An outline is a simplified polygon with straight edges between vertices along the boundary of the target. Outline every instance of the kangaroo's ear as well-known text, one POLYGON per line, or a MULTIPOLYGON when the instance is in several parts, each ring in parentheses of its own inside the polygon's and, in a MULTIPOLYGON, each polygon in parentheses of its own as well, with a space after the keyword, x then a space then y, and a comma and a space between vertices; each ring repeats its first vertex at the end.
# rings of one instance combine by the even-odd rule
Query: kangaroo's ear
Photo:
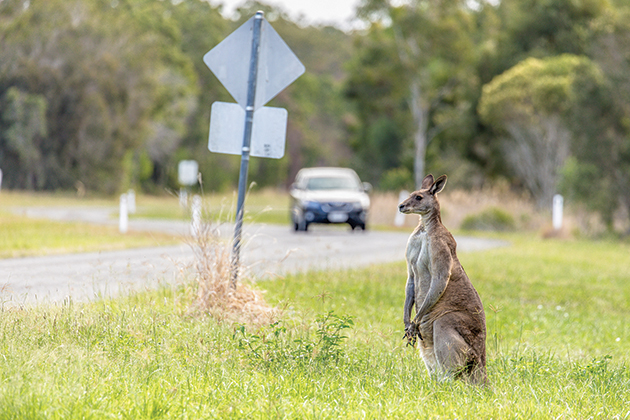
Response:
POLYGON ((434 182, 434 178, 432 174, 429 174, 423 179, 420 190, 421 189, 429 189, 434 182))
POLYGON ((443 176, 438 177, 433 184, 430 189, 430 193, 434 195, 442 191, 445 186, 447 181, 447 176, 445 175, 441 175, 443 176))

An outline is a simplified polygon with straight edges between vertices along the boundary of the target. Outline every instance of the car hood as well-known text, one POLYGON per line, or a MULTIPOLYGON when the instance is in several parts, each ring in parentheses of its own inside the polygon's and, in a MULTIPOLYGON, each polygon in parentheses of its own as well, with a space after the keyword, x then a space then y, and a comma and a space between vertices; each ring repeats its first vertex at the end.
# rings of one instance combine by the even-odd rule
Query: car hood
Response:
POLYGON ((370 203, 369 197, 365 192, 354 190, 294 190, 290 193, 295 199, 303 201, 326 202, 360 202, 363 207, 365 208, 369 207, 370 203))

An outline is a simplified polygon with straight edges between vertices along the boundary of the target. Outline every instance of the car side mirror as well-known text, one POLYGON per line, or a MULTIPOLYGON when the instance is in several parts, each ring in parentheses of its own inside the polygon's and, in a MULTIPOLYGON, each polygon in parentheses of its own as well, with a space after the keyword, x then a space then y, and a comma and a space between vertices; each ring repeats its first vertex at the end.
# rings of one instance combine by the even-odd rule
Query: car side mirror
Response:
POLYGON ((362 183, 364 191, 369 194, 370 193, 371 193, 373 189, 372 185, 368 182, 364 182, 362 183))

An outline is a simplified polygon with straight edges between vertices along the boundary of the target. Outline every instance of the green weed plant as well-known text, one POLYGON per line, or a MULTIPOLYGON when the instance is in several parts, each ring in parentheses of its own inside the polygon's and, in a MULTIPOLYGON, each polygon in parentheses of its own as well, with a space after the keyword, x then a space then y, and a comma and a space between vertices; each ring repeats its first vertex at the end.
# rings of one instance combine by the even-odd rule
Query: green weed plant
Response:
POLYGON ((242 351, 255 367, 269 368, 273 366, 281 366, 285 369, 287 365, 302 366, 306 364, 319 364, 324 366, 330 363, 337 364, 345 354, 343 343, 347 338, 342 331, 353 327, 352 316, 340 316, 331 311, 316 317, 316 325, 315 338, 308 332, 294 337, 295 332, 286 328, 281 321, 274 322, 267 327, 263 327, 256 333, 249 333, 244 325, 240 325, 235 331, 233 338, 237 343, 237 348, 242 351))

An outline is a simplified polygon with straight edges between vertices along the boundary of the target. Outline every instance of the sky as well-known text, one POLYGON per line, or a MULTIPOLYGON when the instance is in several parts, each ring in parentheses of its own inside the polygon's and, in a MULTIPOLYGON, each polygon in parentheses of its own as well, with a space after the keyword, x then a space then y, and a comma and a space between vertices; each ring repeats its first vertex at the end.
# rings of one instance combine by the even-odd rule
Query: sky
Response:
MULTIPOLYGON (((302 15, 308 24, 334 24, 343 29, 348 29, 353 26, 350 21, 354 15, 355 9, 361 0, 261 0, 261 3, 265 3, 279 6, 287 12, 291 18, 296 19, 302 15)), ((245 2, 245 0, 211 0, 211 4, 224 4, 224 15, 230 17, 234 10, 239 6, 245 2)))

